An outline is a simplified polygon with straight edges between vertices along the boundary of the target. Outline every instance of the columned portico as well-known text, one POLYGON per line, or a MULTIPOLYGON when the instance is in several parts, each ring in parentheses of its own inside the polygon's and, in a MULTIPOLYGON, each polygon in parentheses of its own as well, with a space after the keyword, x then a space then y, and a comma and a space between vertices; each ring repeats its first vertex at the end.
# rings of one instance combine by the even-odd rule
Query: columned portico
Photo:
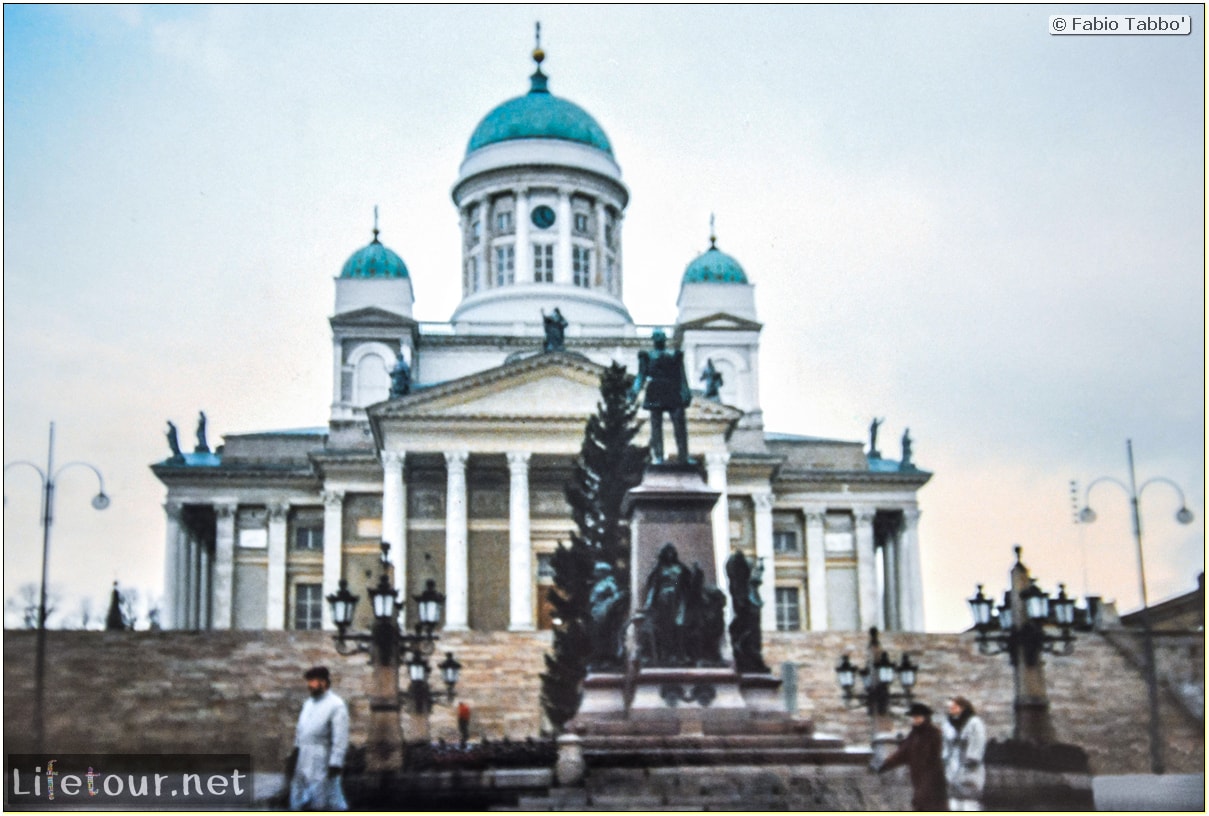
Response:
MULTIPOLYGON (((345 493, 341 490, 326 490, 321 494, 324 506, 323 529, 323 590, 325 595, 336 591, 342 577, 343 527, 343 505, 345 493)), ((334 631, 336 627, 332 618, 331 605, 325 602, 322 606, 322 625, 325 630, 334 631)))
POLYGON ((266 608, 266 630, 280 630, 284 628, 286 607, 286 553, 288 504, 278 503, 269 506, 268 537, 268 554, 266 608))
POLYGON ((534 630, 532 583, 532 549, 530 539, 529 452, 509 452, 506 454, 510 475, 509 524, 509 556, 510 620, 509 629, 513 631, 530 631, 534 630))
POLYGON ((862 506, 854 508, 857 567, 858 602, 860 626, 863 631, 879 624, 879 604, 874 547, 874 532, 873 528, 874 512, 872 508, 862 506))
POLYGON ((805 513, 805 543, 807 562, 809 628, 813 631, 825 631, 828 627, 826 560, 824 541, 824 513, 822 509, 808 509, 805 513))
MULTIPOLYGON (((395 586, 404 588, 406 594, 407 574, 406 510, 404 474, 405 454, 401 451, 386 450, 382 452, 381 457, 384 475, 383 482, 382 541, 390 544, 390 559, 394 570, 395 586)), ((400 603, 400 622, 405 623, 407 603, 400 603)))
POLYGON ((775 591, 776 583, 775 558, 773 540, 773 494, 769 492, 759 492, 752 495, 755 512, 755 533, 756 555, 764 567, 760 595, 763 605, 761 611, 761 628, 765 631, 776 631, 775 591))
POLYGON ((468 524, 466 468, 469 453, 465 451, 453 451, 444 453, 447 469, 445 581, 446 607, 445 629, 451 631, 465 631, 468 627, 468 524))
POLYGON ((212 616, 212 628, 217 629, 231 629, 233 618, 234 562, 235 526, 237 505, 234 501, 214 504, 216 523, 215 554, 213 573, 212 616))

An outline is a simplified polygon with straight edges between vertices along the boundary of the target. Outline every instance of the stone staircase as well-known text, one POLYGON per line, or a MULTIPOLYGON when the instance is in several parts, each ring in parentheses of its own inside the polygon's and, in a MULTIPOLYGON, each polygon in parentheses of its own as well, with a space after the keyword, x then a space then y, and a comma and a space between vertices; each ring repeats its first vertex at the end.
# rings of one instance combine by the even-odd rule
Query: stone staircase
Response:
POLYGON ((543 796, 521 796, 515 808, 498 808, 510 811, 778 811, 892 810, 909 808, 909 787, 895 775, 876 776, 863 765, 734 765, 722 767, 678 766, 645 768, 589 767, 581 788, 552 788, 543 796))

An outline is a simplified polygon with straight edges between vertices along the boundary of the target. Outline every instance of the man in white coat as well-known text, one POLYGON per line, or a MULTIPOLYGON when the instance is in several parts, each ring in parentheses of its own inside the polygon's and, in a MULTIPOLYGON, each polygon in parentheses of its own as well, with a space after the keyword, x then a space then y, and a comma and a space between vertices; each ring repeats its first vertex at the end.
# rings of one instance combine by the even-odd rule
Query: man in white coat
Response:
POLYGON ((951 811, 981 811, 981 802, 986 776, 984 760, 987 740, 985 724, 975 713, 973 706, 966 698, 958 696, 951 699, 948 704, 948 717, 942 725, 943 745, 943 758, 947 786, 949 807, 951 811))
POLYGON ((289 804, 291 810, 330 810, 343 811, 348 809, 342 787, 342 777, 349 736, 349 717, 346 703, 330 690, 330 673, 326 667, 317 666, 304 673, 310 697, 304 704, 297 723, 295 745, 287 765, 290 782, 289 804))

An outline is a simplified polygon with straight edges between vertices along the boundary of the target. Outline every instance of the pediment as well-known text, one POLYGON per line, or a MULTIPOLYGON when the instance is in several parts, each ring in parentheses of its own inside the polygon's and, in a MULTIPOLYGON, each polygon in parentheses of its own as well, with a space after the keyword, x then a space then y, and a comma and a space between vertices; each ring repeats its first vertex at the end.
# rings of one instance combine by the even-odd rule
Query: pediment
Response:
POLYGON ((599 384, 602 367, 578 355, 551 352, 512 363, 425 389, 402 398, 371 406, 367 411, 372 418, 382 420, 437 417, 468 418, 585 417, 594 412, 599 398, 599 384))
POLYGON ((683 323, 676 327, 677 334, 681 334, 686 331, 693 330, 707 330, 758 331, 762 330, 762 324, 722 312, 719 312, 683 323))
POLYGON ((415 326, 417 321, 394 312, 375 307, 365 307, 331 317, 328 321, 333 328, 340 327, 346 328, 351 327, 363 328, 368 327, 396 327, 415 326))

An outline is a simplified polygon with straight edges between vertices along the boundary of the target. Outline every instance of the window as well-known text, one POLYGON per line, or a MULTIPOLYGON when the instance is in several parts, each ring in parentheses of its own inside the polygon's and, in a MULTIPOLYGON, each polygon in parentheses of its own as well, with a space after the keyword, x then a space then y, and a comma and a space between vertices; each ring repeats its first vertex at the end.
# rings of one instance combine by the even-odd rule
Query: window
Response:
POLYGON ((585 213, 574 213, 574 228, 575 232, 585 235, 589 234, 589 216, 585 213))
POLYGON ((300 583, 295 586, 294 628, 298 630, 317 630, 322 628, 322 607, 323 601, 321 584, 304 584, 300 583))
POLYGON ((467 288, 468 292, 475 292, 481 287, 481 283, 479 271, 479 258, 476 256, 467 259, 467 272, 468 284, 467 288))
POLYGON ((553 282, 554 276, 554 245, 533 244, 534 268, 534 282, 553 282))
POLYGON ((513 227, 513 216, 511 211, 504 211, 496 213, 496 231, 499 233, 507 233, 512 231, 513 227))
POLYGON ((476 243, 479 239, 481 235, 481 222, 477 219, 472 222, 470 229, 470 235, 472 243, 476 243))
POLYGON ((294 547, 296 550, 313 551, 323 550, 323 528, 320 526, 299 526, 295 531, 294 547))
POLYGON ((495 247, 495 285, 511 284, 515 282, 515 250, 512 245, 495 247))
POLYGON ((356 364, 357 398, 356 404, 361 408, 386 399, 389 393, 390 381, 389 375, 384 359, 378 355, 373 353, 364 355, 356 364))
POLYGON ((553 581, 555 576, 554 570, 552 562, 553 553, 537 553, 537 574, 539 581, 553 581))
POLYGON ((605 226, 604 234, 606 245, 610 248, 614 248, 614 238, 615 234, 614 225, 611 219, 605 226))
POLYGON ((613 257, 609 256, 606 260, 606 287, 609 292, 615 293, 615 261, 613 257))
POLYGON ((572 250, 572 260, 573 282, 576 286, 591 288, 591 249, 584 247, 574 246, 572 250))
POLYGON ((800 554, 800 548, 798 542, 798 537, 796 531, 774 531, 773 537, 774 549, 774 553, 779 554, 791 555, 800 554))
POLYGON ((801 629, 799 602, 799 590, 795 587, 777 587, 775 591, 776 625, 777 631, 796 631, 801 629))

